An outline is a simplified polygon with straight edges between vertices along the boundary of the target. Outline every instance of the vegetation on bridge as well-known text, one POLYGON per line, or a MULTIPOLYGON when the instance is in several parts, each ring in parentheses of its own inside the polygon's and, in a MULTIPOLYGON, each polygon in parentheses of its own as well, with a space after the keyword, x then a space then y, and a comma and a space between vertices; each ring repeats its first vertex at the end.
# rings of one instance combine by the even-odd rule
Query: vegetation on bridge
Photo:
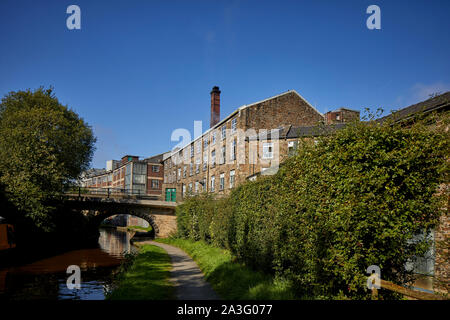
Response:
MULTIPOLYGON (((7 206, 7 210, 2 210, 2 216, 5 216, 19 228, 24 225, 31 226, 40 231, 46 232, 55 230, 62 218, 57 208, 59 197, 65 185, 77 178, 82 171, 87 169, 93 154, 95 139, 91 128, 72 110, 60 103, 53 93, 52 89, 40 88, 34 91, 29 90, 23 91, 11 92, 4 97, 0 104, 0 180, 2 208, 7 206)), ((66 231, 68 223, 65 219, 66 231)))
MULTIPOLYGON (((381 267, 381 278, 403 285, 411 280, 411 272, 405 269, 405 263, 414 257, 423 255, 430 243, 425 237, 416 237, 422 233, 428 234, 438 221, 445 195, 441 197, 436 194, 440 183, 447 180, 448 167, 449 133, 435 126, 426 126, 421 120, 407 128, 389 123, 372 122, 355 123, 332 135, 320 137, 316 143, 304 142, 299 147, 298 154, 286 161, 277 174, 244 184, 235 189, 228 198, 216 200, 207 195, 190 198, 177 208, 178 237, 203 241, 229 250, 237 260, 252 268, 275 274, 290 281, 297 296, 320 298, 370 298, 370 292, 366 287, 366 269, 373 264, 381 267)), ((396 297, 383 291, 384 299, 396 297)), ((444 119, 444 125, 448 125, 448 119, 444 119)))

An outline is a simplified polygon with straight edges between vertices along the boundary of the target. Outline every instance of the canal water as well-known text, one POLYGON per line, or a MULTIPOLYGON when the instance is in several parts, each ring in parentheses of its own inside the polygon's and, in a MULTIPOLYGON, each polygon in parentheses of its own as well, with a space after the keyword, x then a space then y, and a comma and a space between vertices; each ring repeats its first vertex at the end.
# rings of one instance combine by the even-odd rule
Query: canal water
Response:
POLYGON ((37 299, 56 300, 103 300, 107 292, 111 290, 113 281, 113 275, 118 269, 126 253, 133 252, 137 249, 130 244, 132 234, 129 232, 106 228, 100 230, 100 235, 97 247, 70 251, 54 256, 23 265, 0 269, 0 300, 33 300, 37 299), (78 265, 81 270, 81 289, 67 289, 67 279, 71 274, 66 273, 69 265, 78 265))

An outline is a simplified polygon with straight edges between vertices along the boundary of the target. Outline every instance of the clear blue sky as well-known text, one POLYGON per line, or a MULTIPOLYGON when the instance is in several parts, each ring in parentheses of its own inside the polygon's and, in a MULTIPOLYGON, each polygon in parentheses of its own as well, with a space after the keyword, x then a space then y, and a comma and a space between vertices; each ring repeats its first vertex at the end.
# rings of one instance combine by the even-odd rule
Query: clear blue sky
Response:
POLYGON ((203 120, 205 130, 209 127, 210 90, 215 84, 221 88, 221 118, 241 106, 294 89, 322 112, 344 106, 355 109, 382 107, 386 110, 397 109, 427 98, 428 94, 438 91, 444 92, 450 89, 450 1, 363 1, 199 1, 145 0, 101 1, 64 0, 44 1, 0 0, 0 96, 12 91, 52 85, 59 100, 75 110, 92 126, 99 141, 92 165, 103 168, 106 160, 119 158, 125 154, 149 156, 169 150, 176 142, 170 142, 171 132, 178 127, 193 130, 193 120, 203 120), (81 30, 67 30, 66 25, 66 7, 76 3, 81 9, 81 30), (376 3, 381 9, 381 30, 368 30, 366 26, 366 7, 376 3))

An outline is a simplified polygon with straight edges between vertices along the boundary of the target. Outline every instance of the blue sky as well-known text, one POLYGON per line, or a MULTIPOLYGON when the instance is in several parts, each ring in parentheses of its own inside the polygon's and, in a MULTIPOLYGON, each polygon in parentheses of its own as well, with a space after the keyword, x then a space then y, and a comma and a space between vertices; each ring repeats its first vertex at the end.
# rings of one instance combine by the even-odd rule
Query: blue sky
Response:
POLYGON ((397 109, 425 99, 433 92, 444 92, 450 90, 450 18, 450 1, 249 1, 196 1, 148 0, 98 1, 64 0, 44 1, 2 0, 0 6, 0 95, 23 89, 53 86, 60 101, 73 109, 92 126, 98 139, 92 167, 104 167, 107 159, 117 159, 126 153, 145 157, 167 151, 177 143, 170 140, 172 131, 177 128, 193 129, 193 120, 202 120, 204 129, 209 127, 210 89, 217 84, 221 90, 221 118, 241 106, 294 89, 320 111, 325 112, 343 106, 355 109, 372 108, 397 109), (81 30, 68 30, 66 26, 66 7, 76 3, 81 9, 81 30), (381 8, 381 30, 370 30, 366 28, 367 8, 372 3, 381 8))

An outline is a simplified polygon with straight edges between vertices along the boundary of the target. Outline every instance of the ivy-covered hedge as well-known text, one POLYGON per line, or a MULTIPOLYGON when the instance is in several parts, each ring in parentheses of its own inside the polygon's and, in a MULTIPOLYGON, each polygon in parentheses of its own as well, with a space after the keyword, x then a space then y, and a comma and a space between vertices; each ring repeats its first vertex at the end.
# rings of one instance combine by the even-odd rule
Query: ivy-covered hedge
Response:
MULTIPOLYGON (((405 268, 405 263, 414 256, 421 255, 428 249, 429 241, 410 241, 421 232, 428 233, 435 226, 442 211, 442 197, 435 195, 439 185, 446 178, 449 143, 449 134, 443 130, 418 124, 405 128, 389 124, 381 125, 375 122, 361 122, 352 124, 332 135, 322 136, 315 144, 308 140, 301 143, 297 154, 284 163, 277 174, 240 185, 227 198, 215 200, 209 195, 202 195, 190 198, 177 208, 178 236, 195 240, 202 240, 229 249, 240 260, 253 267, 264 271, 275 272, 293 281, 299 296, 315 298, 370 298, 370 292, 366 289, 367 267, 374 265, 381 267, 381 278, 398 283, 407 283, 411 275, 405 268)), ((386 293, 384 298, 393 298, 386 293)))

